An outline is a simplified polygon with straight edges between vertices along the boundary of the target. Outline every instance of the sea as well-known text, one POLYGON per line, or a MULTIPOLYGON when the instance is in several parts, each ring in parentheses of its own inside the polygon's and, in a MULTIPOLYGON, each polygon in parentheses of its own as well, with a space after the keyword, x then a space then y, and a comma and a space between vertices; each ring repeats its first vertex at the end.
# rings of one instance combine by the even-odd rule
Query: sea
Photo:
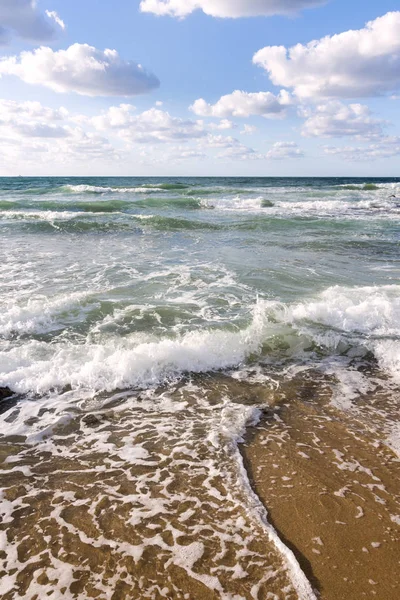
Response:
POLYGON ((327 403, 337 419, 349 414, 381 444, 400 456, 399 394, 400 375, 400 178, 197 178, 21 177, 0 179, 0 385, 14 394, 0 402, 0 464, 3 487, 0 497, 0 596, 6 600, 56 598, 227 600, 315 599, 316 593, 293 552, 270 523, 267 508, 254 492, 241 450, 265 413, 282 404, 290 411, 290 382, 314 384, 312 401, 316 411, 327 403))

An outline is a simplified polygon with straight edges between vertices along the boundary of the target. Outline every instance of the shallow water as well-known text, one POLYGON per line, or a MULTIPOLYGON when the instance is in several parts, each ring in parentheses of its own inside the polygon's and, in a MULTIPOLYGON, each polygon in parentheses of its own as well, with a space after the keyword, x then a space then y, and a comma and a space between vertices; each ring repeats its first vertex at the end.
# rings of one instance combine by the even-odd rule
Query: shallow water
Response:
POLYGON ((329 391, 329 404, 337 413, 350 414, 392 451, 399 453, 398 394, 400 386, 400 179, 278 179, 4 178, 0 180, 1 277, 0 296, 0 386, 9 386, 17 395, 2 406, 0 437, 5 490, 0 507, 4 572, 0 590, 5 598, 36 598, 52 591, 52 598, 94 597, 103 598, 313 598, 315 593, 293 554, 269 525, 265 508, 251 490, 237 446, 248 427, 277 402, 291 402, 284 385, 298 377, 312 377, 329 391))

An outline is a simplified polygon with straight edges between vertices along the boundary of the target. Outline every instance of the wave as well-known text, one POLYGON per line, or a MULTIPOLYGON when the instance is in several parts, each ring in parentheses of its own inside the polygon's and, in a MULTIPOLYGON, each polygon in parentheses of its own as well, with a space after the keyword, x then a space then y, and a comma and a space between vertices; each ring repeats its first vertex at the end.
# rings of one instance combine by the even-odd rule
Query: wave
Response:
POLYGON ((202 201, 194 198, 180 197, 176 198, 172 197, 164 198, 146 198, 142 200, 136 200, 132 206, 142 208, 159 208, 163 209, 170 208, 174 209, 191 210, 199 210, 197 209, 207 208, 202 201))
POLYGON ((133 205, 132 201, 118 200, 97 200, 92 202, 88 201, 65 201, 65 202, 53 200, 36 200, 34 201, 0 201, 0 211, 18 211, 22 214, 25 211, 29 210, 33 211, 68 212, 79 211, 77 212, 106 213, 117 212, 130 209, 133 205))
POLYGON ((246 197, 237 196, 233 198, 218 198, 210 200, 203 200, 203 207, 212 208, 223 211, 248 211, 250 212, 259 211, 264 208, 272 206, 272 203, 263 197, 250 198, 246 197))
MULTIPOLYGON (((14 347, 0 354, 3 372, 0 378, 0 385, 7 385, 21 393, 45 393, 52 389, 61 389, 67 386, 80 390, 100 391, 152 386, 189 373, 197 373, 239 367, 252 357, 265 355, 292 358, 313 358, 317 352, 330 356, 364 356, 369 352, 373 353, 381 368, 396 380, 400 382, 400 285, 348 288, 336 286, 327 289, 314 299, 291 305, 265 300, 258 300, 253 309, 251 322, 245 329, 234 330, 230 327, 193 331, 182 335, 149 339, 148 334, 132 334, 124 338, 112 336, 97 344, 91 343, 89 337, 84 343, 60 342, 46 343, 32 339, 22 347, 14 347)), ((80 298, 72 298, 76 303, 80 298)))
POLYGON ((189 188, 190 186, 186 184, 178 183, 159 183, 155 184, 143 184, 140 189, 148 189, 152 190, 156 189, 161 190, 184 190, 189 188))
POLYGON ((212 209, 223 212, 256 213, 272 216, 315 216, 319 217, 328 216, 362 216, 363 211, 367 217, 370 213, 398 214, 400 210, 400 203, 392 198, 373 198, 366 200, 361 199, 349 201, 345 198, 317 200, 309 199, 298 202, 290 202, 278 200, 272 201, 263 197, 252 198, 244 197, 207 199, 181 196, 179 197, 150 197, 128 200, 117 199, 89 201, 79 200, 50 200, 0 201, 0 213, 17 213, 31 215, 37 212, 42 211, 65 213, 79 212, 96 213, 130 212, 135 209, 188 210, 212 209), (265 209, 274 209, 269 211, 265 209))
POLYGON ((97 213, 128 211, 137 208, 157 208, 164 209, 169 208, 187 210, 197 210, 202 208, 206 208, 201 200, 193 198, 179 197, 157 197, 159 198, 146 197, 145 199, 139 200, 134 199, 130 200, 123 200, 115 199, 109 200, 97 199, 93 201, 73 200, 20 200, 14 201, 12 200, 0 201, 0 211, 36 210, 47 211, 76 211, 97 213))
POLYGON ((210 230, 210 231, 223 229, 223 226, 219 225, 219 224, 202 221, 160 216, 156 215, 135 215, 134 219, 140 221, 146 225, 149 225, 156 229, 168 231, 169 230, 210 230))
POLYGON ((135 232, 133 231, 141 232, 139 221, 117 219, 111 220, 108 212, 103 213, 99 212, 95 213, 66 211, 57 212, 53 211, 10 211, 1 215, 2 226, 17 227, 25 232, 34 233, 91 233, 102 232, 107 233, 128 231, 135 232), (108 217, 105 219, 101 219, 102 216, 108 217))
POLYGON ((108 193, 125 194, 139 194, 137 193, 147 194, 154 193, 154 191, 158 191, 162 192, 173 188, 167 188, 159 186, 155 186, 149 187, 150 186, 130 187, 108 187, 88 185, 67 185, 57 189, 58 192, 64 192, 74 194, 104 194, 108 193))
POLYGON ((76 233, 97 232, 137 231, 148 227, 162 231, 187 230, 204 230, 213 231, 223 229, 222 225, 204 221, 170 217, 158 215, 135 215, 120 213, 115 213, 115 218, 111 220, 109 212, 80 212, 66 211, 62 212, 48 211, 9 211, 1 215, 4 224, 17 224, 26 231, 42 233, 58 231, 76 233), (101 219, 103 215, 108 218, 101 219))
POLYGON ((379 190, 381 186, 371 183, 366 183, 364 184, 348 184, 337 186, 343 189, 357 191, 372 191, 379 190))
POLYGON ((188 185, 176 183, 177 184, 158 183, 156 184, 144 184, 140 186, 134 186, 130 187, 122 186, 97 186, 84 184, 76 185, 68 185, 57 188, 58 192, 63 192, 78 194, 99 194, 112 193, 127 194, 131 193, 136 194, 140 193, 147 194, 153 193, 156 191, 161 192, 185 190, 189 187, 188 185))
POLYGON ((285 322, 289 323, 300 333, 312 338, 315 343, 331 351, 342 353, 360 348, 373 353, 381 368, 393 377, 396 381, 400 383, 400 285, 395 285, 349 288, 337 286, 326 289, 317 300, 293 306, 283 312, 285 322))

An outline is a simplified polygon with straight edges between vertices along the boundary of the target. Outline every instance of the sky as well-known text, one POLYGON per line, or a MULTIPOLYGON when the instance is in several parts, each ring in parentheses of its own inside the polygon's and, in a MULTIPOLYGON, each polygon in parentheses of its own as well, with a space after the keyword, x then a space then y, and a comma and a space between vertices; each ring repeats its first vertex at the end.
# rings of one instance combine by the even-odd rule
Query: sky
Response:
POLYGON ((0 176, 360 176, 400 176, 400 12, 397 0, 222 0, 0 0, 0 176))

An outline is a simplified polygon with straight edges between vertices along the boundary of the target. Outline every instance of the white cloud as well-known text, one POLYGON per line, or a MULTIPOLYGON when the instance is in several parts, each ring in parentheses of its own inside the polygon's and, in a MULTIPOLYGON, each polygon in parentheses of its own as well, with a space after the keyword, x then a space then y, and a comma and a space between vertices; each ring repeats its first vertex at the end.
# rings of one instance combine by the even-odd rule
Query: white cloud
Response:
POLYGON ((34 168, 50 164, 82 164, 82 162, 100 159, 106 162, 119 159, 120 154, 107 138, 76 126, 76 122, 80 121, 87 125, 90 121, 82 116, 70 115, 65 108, 54 109, 43 106, 38 102, 20 102, 5 100, 0 100, 0 134, 2 162, 14 168, 18 164, 22 166, 30 165, 34 168))
POLYGON ((253 149, 241 143, 238 139, 231 136, 214 135, 210 134, 204 141, 204 144, 212 148, 219 148, 223 150, 217 156, 219 158, 235 160, 271 160, 299 158, 305 155, 295 142, 276 142, 268 152, 264 154, 253 149))
POLYGON ((185 141, 202 138, 206 135, 203 122, 199 121, 187 120, 172 116, 167 112, 156 108, 152 108, 139 114, 135 114, 135 107, 128 104, 123 104, 110 108, 103 114, 91 120, 96 129, 102 130, 113 129, 118 131, 120 136, 127 141, 142 143, 185 141))
POLYGON ((246 93, 248 92, 237 90, 232 93, 221 97, 215 104, 209 104, 202 98, 195 101, 190 108, 194 113, 200 116, 225 117, 248 117, 252 115, 260 115, 269 118, 282 118, 285 114, 286 109, 291 103, 291 98, 289 93, 283 89, 277 96, 270 92, 246 93))
POLYGON ((13 130, 17 133, 25 137, 44 138, 62 138, 69 137, 71 134, 67 127, 56 125, 51 125, 44 123, 21 123, 13 126, 13 130))
POLYGON ((237 139, 231 136, 209 135, 204 143, 209 147, 214 148, 219 148, 222 150, 217 155, 218 158, 232 160, 280 160, 285 159, 300 158, 305 155, 295 142, 276 142, 268 152, 264 154, 253 149, 243 144, 237 139))
POLYGON ((0 43, 7 43, 13 34, 17 35, 23 39, 35 42, 45 42, 54 38, 58 32, 59 28, 64 29, 65 25, 56 12, 47 11, 43 14, 37 6, 36 0, 0 0, 0 43))
POLYGON ((42 106, 39 102, 19 102, 7 100, 0 100, 0 130, 2 134, 11 138, 20 136, 24 137, 39 138, 61 138, 68 137, 71 133, 71 129, 55 122, 62 121, 68 117, 68 110, 61 108, 56 110, 42 106))
POLYGON ((30 101, 20 102, 0 99, 0 121, 10 121, 16 119, 42 119, 46 121, 64 120, 68 115, 68 111, 64 108, 54 109, 45 107, 39 102, 30 101))
POLYGON ((243 128, 244 129, 239 132, 243 135, 251 135, 257 132, 257 127, 253 126, 254 125, 245 124, 243 128))
POLYGON ((400 12, 390 12, 366 24, 364 29, 347 31, 338 35, 328 36, 305 45, 299 44, 287 49, 283 46, 269 46, 262 49, 254 55, 253 62, 268 71, 271 80, 275 85, 292 88, 299 98, 326 97, 358 97, 377 96, 394 91, 400 87, 400 12))
POLYGON ((4 169, 22 171, 28 167, 34 171, 47 171, 48 166, 75 171, 87 162, 92 162, 95 169, 111 166, 119 169, 133 164, 162 165, 178 164, 210 158, 227 162, 250 161, 296 157, 302 154, 294 143, 277 143, 266 155, 248 146, 231 135, 223 135, 222 130, 212 133, 202 120, 181 119, 154 107, 144 112, 137 112, 132 104, 113 106, 96 117, 70 113, 64 108, 52 108, 43 106, 38 102, 19 102, 0 99, 0 163, 4 169))
POLYGON ((178 146, 176 147, 171 147, 169 157, 168 155, 168 160, 170 159, 174 161, 181 161, 197 159, 202 159, 206 158, 206 154, 198 149, 189 149, 183 146, 178 146))
POLYGON ((52 11, 46 10, 45 13, 49 18, 54 20, 57 25, 63 30, 67 29, 66 28, 66 26, 63 20, 61 19, 56 11, 52 11))
POLYGON ((218 135, 209 134, 204 142, 208 147, 217 148, 230 148, 240 144, 239 140, 238 140, 232 136, 228 136, 218 135))
POLYGON ((381 137, 383 134, 383 127, 387 124, 384 120, 372 118, 370 109, 366 106, 361 104, 351 104, 347 106, 338 101, 332 101, 318 105, 315 110, 308 108, 303 108, 299 110, 299 115, 307 118, 302 129, 302 134, 307 137, 354 137, 358 139, 369 139, 381 137))
POLYGON ((166 15, 180 18, 184 18, 196 10, 201 10, 206 14, 215 17, 232 18, 262 16, 283 15, 292 15, 297 13, 303 9, 320 6, 326 3, 326 0, 142 0, 140 4, 140 8, 142 12, 147 12, 162 16, 166 15))
POLYGON ((352 146, 340 147, 326 146, 323 148, 326 155, 333 156, 337 156, 346 161, 361 162, 365 162, 388 158, 400 155, 400 137, 393 136, 392 138, 388 136, 376 143, 364 146, 352 146))
POLYGON ((218 123, 211 123, 209 126, 210 129, 219 130, 227 130, 232 129, 238 127, 233 122, 227 119, 223 119, 218 123))
POLYGON ((262 155, 258 153, 253 149, 248 147, 240 142, 237 138, 230 136, 208 134, 208 136, 199 142, 206 148, 218 149, 217 158, 231 161, 232 160, 253 160, 262 158, 262 155))
POLYGON ((298 146, 295 142, 276 142, 268 152, 267 151, 266 158, 268 159, 275 160, 279 160, 296 158, 300 158, 304 156, 304 153, 298 146))
POLYGON ((253 149, 242 144, 238 143, 237 145, 227 148, 219 153, 218 152, 217 158, 225 160, 233 161, 256 160, 261 160, 265 157, 253 149))
POLYGON ((22 52, 19 57, 15 56, 0 59, 0 75, 13 75, 30 84, 43 85, 57 92, 75 92, 82 95, 95 96, 131 96, 148 92, 160 85, 157 78, 135 62, 122 60, 116 51, 107 49, 104 52, 86 44, 75 44, 64 50, 55 51, 47 47, 42 47, 31 52, 22 52))

